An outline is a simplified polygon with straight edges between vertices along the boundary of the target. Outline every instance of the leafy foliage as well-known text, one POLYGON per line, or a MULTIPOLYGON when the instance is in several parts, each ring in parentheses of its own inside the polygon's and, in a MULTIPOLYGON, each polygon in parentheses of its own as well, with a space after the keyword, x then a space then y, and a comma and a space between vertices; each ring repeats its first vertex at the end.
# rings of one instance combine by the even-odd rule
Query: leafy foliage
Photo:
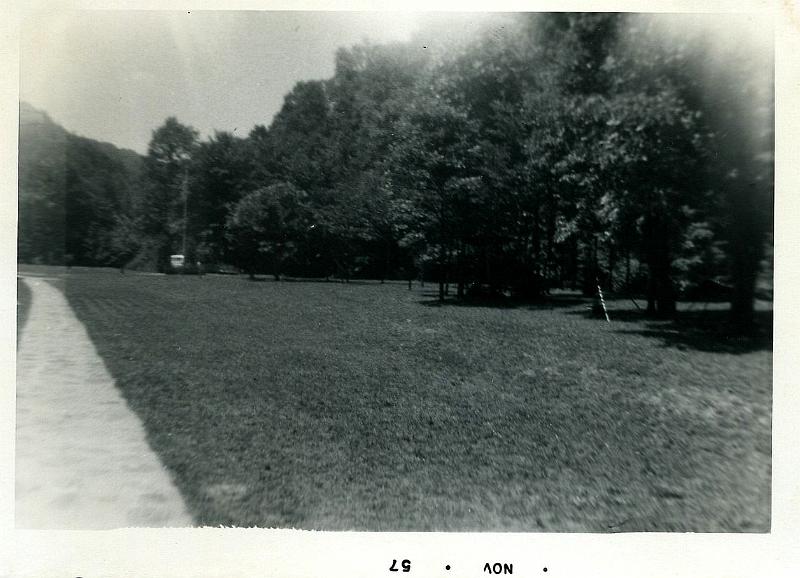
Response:
POLYGON ((135 161, 100 144, 52 130, 51 141, 21 142, 20 259, 59 262, 72 252, 88 263, 107 263, 129 257, 129 247, 138 247, 134 262, 155 262, 162 270, 169 254, 185 244, 187 253, 214 263, 234 262, 252 274, 390 278, 420 276, 438 280, 442 300, 452 282, 463 297, 471 290, 538 297, 555 285, 595 293, 597 285, 646 293, 650 314, 671 316, 681 289, 707 281, 732 285, 733 311, 743 326, 752 315, 755 283, 769 237, 773 172, 772 95, 769 54, 750 58, 745 44, 713 47, 691 21, 642 15, 561 13, 497 15, 456 40, 441 39, 434 26, 420 31, 410 42, 381 45, 365 43, 337 51, 333 78, 296 83, 269 126, 257 125, 245 139, 221 131, 200 144, 196 131, 171 118, 154 131, 140 181, 135 161), (65 248, 55 246, 43 231, 57 229, 66 218, 65 248), (663 22, 690 31, 671 35, 663 22), (70 142, 65 162, 57 155, 70 142))
POLYGON ((236 263, 251 274, 270 268, 275 278, 279 279, 285 262, 293 257, 306 231, 309 227, 310 215, 306 205, 306 194, 289 183, 279 183, 255 191, 244 196, 232 209, 229 215, 227 224, 228 236, 236 263))

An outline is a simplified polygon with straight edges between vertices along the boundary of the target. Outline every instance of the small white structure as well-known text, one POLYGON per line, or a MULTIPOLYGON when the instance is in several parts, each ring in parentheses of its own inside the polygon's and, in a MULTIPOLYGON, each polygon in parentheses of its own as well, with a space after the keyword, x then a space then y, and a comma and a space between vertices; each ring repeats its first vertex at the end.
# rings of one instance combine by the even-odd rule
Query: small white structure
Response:
POLYGON ((183 254, 176 254, 170 256, 170 263, 172 268, 182 268, 185 263, 185 258, 183 254))

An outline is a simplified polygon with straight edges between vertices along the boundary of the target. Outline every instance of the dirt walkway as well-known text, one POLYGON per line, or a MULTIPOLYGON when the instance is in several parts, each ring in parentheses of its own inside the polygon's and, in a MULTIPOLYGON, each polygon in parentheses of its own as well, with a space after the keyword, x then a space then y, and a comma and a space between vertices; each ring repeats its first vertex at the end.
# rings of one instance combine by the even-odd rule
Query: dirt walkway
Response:
POLYGON ((121 395, 83 326, 71 310, 62 292, 42 278, 24 278, 32 293, 32 304, 19 342, 17 359, 16 520, 17 528, 56 529, 105 529, 134 526, 192 526, 192 520, 169 475, 147 443, 143 426, 121 395))

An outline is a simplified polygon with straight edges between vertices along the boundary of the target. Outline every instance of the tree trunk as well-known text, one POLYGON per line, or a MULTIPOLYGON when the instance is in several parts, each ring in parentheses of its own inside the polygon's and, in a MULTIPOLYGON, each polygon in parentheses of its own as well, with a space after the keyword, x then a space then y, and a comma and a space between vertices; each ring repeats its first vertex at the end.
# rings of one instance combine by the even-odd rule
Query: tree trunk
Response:
POLYGON ((672 260, 670 250, 670 242, 668 228, 661 215, 657 214, 650 214, 646 229, 648 233, 645 242, 648 267, 647 314, 661 318, 673 317, 676 312, 676 293, 671 276, 672 260))
POLYGON ((384 258, 384 263, 382 276, 380 281, 382 285, 387 277, 388 279, 390 265, 391 255, 391 242, 387 240, 385 249, 384 258))
POLYGON ((547 234, 546 232, 547 245, 545 251, 545 268, 544 273, 546 281, 550 281, 552 275, 552 271, 556 262, 555 255, 555 234, 556 224, 555 226, 556 213, 554 208, 553 195, 548 196, 547 217, 547 234))
POLYGON ((757 278, 764 253, 765 233, 769 226, 769 220, 759 204, 758 191, 754 186, 736 182, 730 184, 731 222, 729 236, 729 255, 733 288, 730 313, 734 329, 739 332, 746 333, 752 330, 754 325, 754 306, 757 278))
POLYGON ((626 249, 625 256, 625 281, 626 291, 630 287, 631 279, 631 266, 630 251, 626 249))
POLYGON ((669 263, 667 263, 663 270, 659 272, 659 276, 657 302, 657 315, 662 318, 669 318, 674 316, 676 312, 676 296, 674 287, 671 278, 669 270, 669 263))
POLYGON ((616 263, 616 253, 614 245, 612 241, 609 246, 608 261, 608 276, 606 282, 607 290, 613 291, 614 277, 614 270, 616 263))
POLYGON ((459 249, 457 255, 457 296, 460 300, 464 298, 465 290, 465 274, 464 259, 465 261, 464 252, 464 244, 462 241, 459 245, 459 249))
POLYGON ((573 241, 571 245, 571 286, 572 290, 576 290, 579 286, 579 259, 580 247, 577 239, 573 237, 573 241))
POLYGON ((736 331, 743 333, 751 331, 754 325, 755 298, 756 286, 763 241, 751 240, 752 245, 745 247, 743 242, 733 242, 732 269, 733 287, 730 312, 733 325, 736 331))
POLYGON ((647 313, 660 318, 671 318, 676 312, 676 294, 671 275, 671 260, 667 243, 659 241, 653 248, 654 253, 649 258, 648 300, 647 313))
POLYGON ((656 304, 657 300, 657 289, 655 277, 651 272, 648 276, 647 297, 647 303, 646 314, 649 316, 655 317, 657 313, 657 308, 656 304))
POLYGON ((539 195, 537 191, 535 201, 533 219, 533 231, 531 237, 531 247, 530 256, 531 260, 529 269, 539 269, 540 264, 541 246, 540 210, 539 195))
POLYGON ((273 276, 275 281, 279 281, 281 280, 280 269, 280 260, 277 256, 273 264, 273 276))
POLYGON ((584 259, 583 274, 581 282, 581 290, 583 295, 587 297, 593 296, 596 292, 597 276, 595 243, 593 241, 584 244, 584 259))

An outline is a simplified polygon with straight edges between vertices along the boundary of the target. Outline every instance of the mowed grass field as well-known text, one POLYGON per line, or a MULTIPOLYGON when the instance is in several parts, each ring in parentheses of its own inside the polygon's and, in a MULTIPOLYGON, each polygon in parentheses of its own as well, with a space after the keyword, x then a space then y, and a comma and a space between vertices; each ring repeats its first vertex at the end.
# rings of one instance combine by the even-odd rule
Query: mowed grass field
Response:
MULTIPOLYGON (((410 291, 402 284, 249 281, 235 277, 146 276, 106 271, 75 270, 59 282, 130 404, 146 425, 151 445, 171 471, 198 524, 340 530, 497 531, 769 531, 770 512, 771 422, 771 352, 769 342, 737 343, 669 323, 640 320, 630 301, 609 299, 612 323, 587 318, 585 302, 563 296, 546 305, 512 307, 436 305, 432 285, 410 291)), ((718 311, 707 311, 711 327, 718 311)))

